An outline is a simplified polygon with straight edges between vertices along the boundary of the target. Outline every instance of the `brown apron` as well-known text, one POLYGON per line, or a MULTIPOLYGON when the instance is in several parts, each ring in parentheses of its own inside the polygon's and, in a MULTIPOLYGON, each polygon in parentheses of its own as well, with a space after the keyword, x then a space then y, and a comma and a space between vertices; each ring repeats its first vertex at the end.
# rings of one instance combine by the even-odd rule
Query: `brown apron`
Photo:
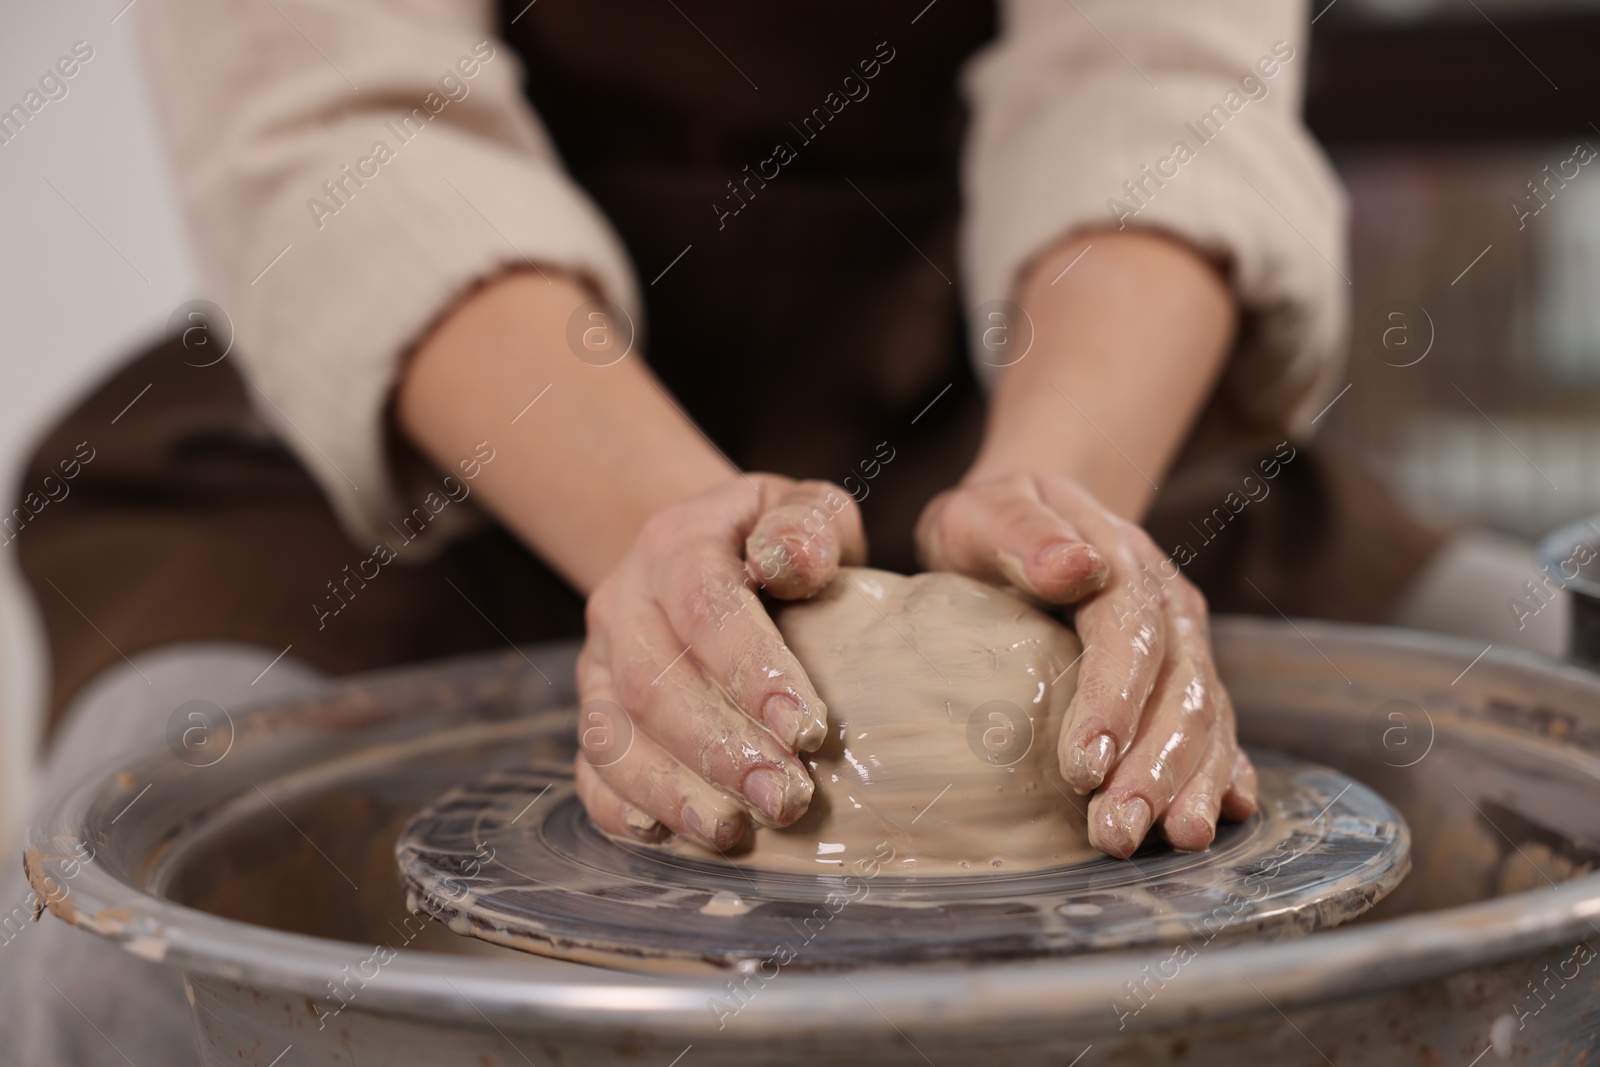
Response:
MULTIPOLYGON (((977 448, 984 408, 965 357, 954 259, 962 117, 956 78, 962 62, 994 32, 991 4, 793 2, 517 0, 504 9, 501 31, 526 62, 529 95, 574 175, 613 220, 636 264, 647 304, 646 349, 652 366, 710 436, 742 467, 847 482, 861 503, 876 566, 914 569, 911 528, 925 500, 957 480, 977 448)), ((283 649, 335 673, 483 648, 581 634, 581 599, 497 526, 460 539, 427 565, 385 569, 330 620, 313 608, 367 554, 347 540, 309 476, 253 414, 229 361, 199 370, 171 343, 145 353, 98 388, 40 444, 24 482, 24 525, 7 531, 42 610, 51 646, 53 715, 97 671, 139 651, 182 640, 235 639, 283 649), (60 478, 82 441, 95 454, 68 483, 60 478), (38 506, 47 474, 59 499, 38 506)), ((1289 614, 1381 620, 1439 544, 1439 535, 1406 516, 1373 478, 1305 450, 1278 467, 1267 494, 1242 484, 1277 442, 1243 431, 1215 406, 1160 495, 1148 524, 1163 546, 1190 545, 1187 569, 1219 611, 1271 612, 1247 578, 1289 614)))

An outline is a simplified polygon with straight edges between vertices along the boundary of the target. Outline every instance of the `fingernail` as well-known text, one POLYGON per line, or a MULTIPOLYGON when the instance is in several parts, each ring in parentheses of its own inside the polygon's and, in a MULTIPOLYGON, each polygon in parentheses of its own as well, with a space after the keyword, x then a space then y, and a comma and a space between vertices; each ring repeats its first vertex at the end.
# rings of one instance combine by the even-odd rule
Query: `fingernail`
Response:
POLYGON ((775 693, 767 698, 763 707, 763 714, 766 721, 781 742, 791 747, 795 747, 805 725, 805 717, 804 712, 798 700, 786 693, 775 693))
POLYGON ((767 543, 761 550, 756 562, 764 578, 769 582, 781 578, 792 565, 796 549, 792 542, 781 540, 767 543))
POLYGON ((1073 598, 1096 589, 1103 585, 1109 569, 1103 557, 1089 544, 1078 542, 1060 542, 1043 547, 1035 556, 1036 566, 1045 573, 1056 572, 1070 573, 1075 569, 1082 571, 1075 585, 1060 589, 1059 596, 1073 598))
POLYGON ((787 804, 788 784, 786 779, 780 772, 768 767, 761 766, 753 769, 745 775, 741 788, 743 794, 765 815, 776 823, 784 814, 787 804))
POLYGON ((631 834, 641 840, 648 841, 654 841, 659 838, 662 828, 658 821, 641 810, 628 805, 625 811, 625 822, 631 834))
POLYGON ((1036 553, 1035 560, 1039 566, 1047 568, 1064 565, 1077 555, 1084 551, 1088 546, 1080 543, 1066 542, 1057 542, 1046 546, 1036 553))
POLYGON ((1152 809, 1141 796, 1130 796, 1111 799, 1101 807, 1097 820, 1100 824, 1102 842, 1111 854, 1127 859, 1136 850, 1151 826, 1153 819, 1152 809))
POLYGON ((682 811, 685 826, 705 844, 714 849, 720 851, 733 846, 743 837, 744 826, 739 822, 717 818, 706 820, 693 806, 685 806, 682 811))
POLYGON ((806 752, 813 752, 821 747, 826 738, 828 723, 827 716, 828 710, 826 704, 818 697, 808 702, 796 744, 799 749, 806 752))
POLYGON ((1115 742, 1109 733, 1101 733, 1074 751, 1074 766, 1071 778, 1075 789, 1082 795, 1091 792, 1102 784, 1110 768, 1116 752, 1115 742))
POLYGON ((1167 817, 1167 838, 1176 850, 1190 852, 1202 852, 1207 850, 1214 839, 1217 815, 1208 799, 1203 798, 1194 802, 1192 809, 1181 816, 1175 822, 1171 811, 1167 817))

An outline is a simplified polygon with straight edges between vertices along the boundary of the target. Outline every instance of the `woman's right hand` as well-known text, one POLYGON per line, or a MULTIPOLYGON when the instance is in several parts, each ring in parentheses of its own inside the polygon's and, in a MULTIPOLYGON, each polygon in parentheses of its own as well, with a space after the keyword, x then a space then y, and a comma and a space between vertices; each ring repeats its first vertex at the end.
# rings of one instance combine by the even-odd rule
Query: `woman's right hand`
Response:
POLYGON ((807 810, 814 787, 796 753, 815 750, 824 740, 827 710, 763 606, 758 589, 784 600, 805 599, 824 588, 843 564, 865 563, 866 550, 859 512, 849 495, 830 483, 741 474, 652 516, 620 563, 597 586, 587 602, 587 638, 578 660, 579 720, 578 793, 593 820, 607 832, 653 842, 671 831, 720 851, 740 841, 751 819, 766 826, 789 826, 807 810))

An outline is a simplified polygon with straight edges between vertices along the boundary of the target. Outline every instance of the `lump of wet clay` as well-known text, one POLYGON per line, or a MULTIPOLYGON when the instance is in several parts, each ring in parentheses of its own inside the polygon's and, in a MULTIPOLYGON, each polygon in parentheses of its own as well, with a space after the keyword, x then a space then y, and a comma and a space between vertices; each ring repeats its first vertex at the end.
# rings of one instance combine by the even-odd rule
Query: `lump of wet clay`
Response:
POLYGON ((1075 687, 1080 643, 1072 631, 1011 593, 961 576, 933 572, 909 577, 871 569, 847 568, 815 599, 784 606, 775 622, 828 707, 828 739, 816 753, 803 754, 817 789, 807 814, 787 829, 756 829, 747 854, 732 859, 755 867, 812 872, 990 873, 1074 863, 1096 854, 1088 843, 1084 804, 1060 778, 1056 754, 1059 730, 1075 687))

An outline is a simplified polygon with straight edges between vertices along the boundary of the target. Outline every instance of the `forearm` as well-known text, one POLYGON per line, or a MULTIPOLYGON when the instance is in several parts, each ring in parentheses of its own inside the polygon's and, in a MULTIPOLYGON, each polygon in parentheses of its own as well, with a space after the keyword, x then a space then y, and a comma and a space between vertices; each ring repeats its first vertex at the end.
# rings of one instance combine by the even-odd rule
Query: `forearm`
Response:
POLYGON ((1154 234, 1096 232, 1068 241, 1036 261, 1020 281, 1016 300, 1032 320, 1036 336, 1026 357, 1001 372, 992 398, 985 440, 968 480, 1024 471, 1061 473, 1074 479, 1120 516, 1139 519, 1217 380, 1233 341, 1237 319, 1234 299, 1219 272, 1189 247, 1154 234), (1090 244, 1094 247, 1064 275, 1062 271, 1090 244))
POLYGON ((463 301, 418 347, 400 382, 395 406, 400 429, 440 467, 449 467, 488 437, 498 451, 497 462, 484 468, 473 488, 489 510, 581 591, 588 593, 625 553, 649 515, 724 480, 735 471, 666 397, 636 351, 611 366, 597 367, 581 361, 567 345, 567 324, 573 312, 593 296, 576 281, 555 274, 550 282, 534 273, 518 273, 491 284, 463 301))

